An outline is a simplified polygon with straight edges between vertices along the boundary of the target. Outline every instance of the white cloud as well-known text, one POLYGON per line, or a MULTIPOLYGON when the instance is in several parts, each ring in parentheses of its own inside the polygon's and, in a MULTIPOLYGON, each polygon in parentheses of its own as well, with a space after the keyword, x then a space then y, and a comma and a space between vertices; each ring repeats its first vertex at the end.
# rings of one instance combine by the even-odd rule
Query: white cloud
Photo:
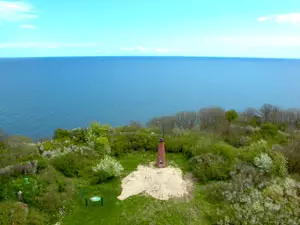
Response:
POLYGON ((273 21, 277 23, 285 23, 297 25, 300 25, 300 13, 290 13, 286 14, 283 14, 275 15, 260 17, 256 20, 259 22, 273 21))
POLYGON ((136 50, 143 52, 141 51, 146 51, 147 49, 147 48, 139 46, 135 47, 135 49, 138 49, 136 50))
POLYGON ((147 50, 147 48, 141 46, 137 46, 135 47, 121 47, 120 50, 123 51, 134 52, 138 51, 139 52, 143 52, 147 50))
POLYGON ((96 50, 96 53, 102 53, 104 51, 100 50, 96 50))
POLYGON ((35 13, 33 6, 27 3, 20 1, 0 1, 0 22, 11 22, 20 21, 24 20, 37 18, 37 16, 35 13))
POLYGON ((95 47, 99 47, 99 43, 88 42, 84 43, 60 42, 9 42, 1 43, 0 41, 0 48, 31 48, 46 49, 65 48, 84 48, 91 47, 89 48, 95 47))
POLYGON ((161 53, 169 52, 169 49, 165 48, 156 48, 155 51, 161 53))
POLYGON ((36 29, 37 27, 33 25, 25 24, 26 25, 21 25, 20 28, 27 29, 36 29))

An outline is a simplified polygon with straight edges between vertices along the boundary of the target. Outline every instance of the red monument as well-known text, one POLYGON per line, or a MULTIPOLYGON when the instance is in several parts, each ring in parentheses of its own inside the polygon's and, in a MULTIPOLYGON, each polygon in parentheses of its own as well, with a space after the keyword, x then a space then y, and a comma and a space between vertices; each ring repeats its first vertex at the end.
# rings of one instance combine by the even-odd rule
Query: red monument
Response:
POLYGON ((166 167, 166 163, 165 150, 165 145, 164 140, 162 137, 159 142, 158 151, 157 165, 159 168, 163 168, 166 167))

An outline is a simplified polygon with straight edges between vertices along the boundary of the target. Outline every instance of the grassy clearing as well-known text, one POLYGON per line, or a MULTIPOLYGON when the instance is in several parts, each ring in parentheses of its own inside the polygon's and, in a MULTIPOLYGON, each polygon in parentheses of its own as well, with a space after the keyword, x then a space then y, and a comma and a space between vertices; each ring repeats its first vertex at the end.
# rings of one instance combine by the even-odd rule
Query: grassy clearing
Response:
MULTIPOLYGON (((195 205, 196 199, 188 202, 183 200, 159 201, 147 196, 134 196, 124 201, 120 201, 116 198, 121 192, 121 182, 118 178, 99 185, 91 186, 85 186, 84 189, 89 197, 96 195, 104 197, 104 206, 91 205, 86 208, 84 200, 79 198, 78 196, 77 205, 72 214, 66 217, 63 224, 71 224, 69 225, 84 224, 88 225, 101 224, 164 224, 193 224, 193 219, 195 219, 195 213, 198 213, 197 218, 198 220, 204 215, 199 214, 200 210, 195 205)), ((156 153, 146 152, 144 153, 132 153, 120 158, 119 159, 124 168, 124 176, 135 170, 139 164, 147 164, 156 160, 156 153)), ((186 173, 190 170, 187 159, 182 154, 168 154, 168 160, 170 164, 176 165, 186 173)), ((199 208, 199 197, 197 203, 199 208)))

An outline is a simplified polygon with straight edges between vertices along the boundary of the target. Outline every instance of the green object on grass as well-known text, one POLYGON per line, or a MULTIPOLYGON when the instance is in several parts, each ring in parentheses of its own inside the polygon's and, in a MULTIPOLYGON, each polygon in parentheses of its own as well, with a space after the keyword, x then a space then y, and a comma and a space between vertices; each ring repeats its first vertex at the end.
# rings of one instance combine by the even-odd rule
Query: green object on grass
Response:
POLYGON ((94 202, 96 202, 101 201, 101 197, 95 196, 93 197, 91 197, 90 200, 94 202))
POLYGON ((24 179, 24 183, 27 184, 29 184, 29 178, 25 177, 24 179))
POLYGON ((93 196, 95 197, 91 197, 90 200, 93 202, 100 202, 103 207, 103 198, 98 196, 93 196))

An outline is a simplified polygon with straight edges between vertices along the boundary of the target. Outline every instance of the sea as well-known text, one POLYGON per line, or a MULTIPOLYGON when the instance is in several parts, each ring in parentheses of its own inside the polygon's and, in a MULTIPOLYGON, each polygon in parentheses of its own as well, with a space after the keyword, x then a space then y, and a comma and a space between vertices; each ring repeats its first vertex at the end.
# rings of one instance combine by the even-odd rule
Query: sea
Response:
POLYGON ((248 107, 260 107, 265 103, 273 104, 285 108, 300 108, 300 60, 290 59, 219 58, 183 57, 64 57, 62 58, 0 58, 0 129, 9 134, 29 136, 35 140, 51 137, 55 129, 60 128, 70 129, 87 126, 94 121, 115 126, 124 125, 132 121, 138 121, 144 124, 153 117, 174 114, 180 111, 197 111, 204 107, 217 106, 229 109, 243 110, 248 107))

